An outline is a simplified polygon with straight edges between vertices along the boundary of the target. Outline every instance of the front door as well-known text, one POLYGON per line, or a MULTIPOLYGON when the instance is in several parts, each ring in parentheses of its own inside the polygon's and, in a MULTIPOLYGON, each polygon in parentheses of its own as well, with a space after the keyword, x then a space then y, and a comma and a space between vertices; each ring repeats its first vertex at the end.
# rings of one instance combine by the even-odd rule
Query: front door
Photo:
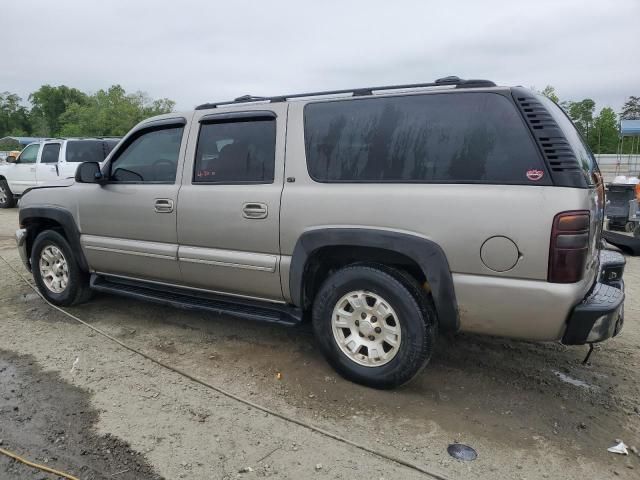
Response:
POLYGON ((193 139, 188 148, 178 206, 178 224, 179 260, 184 282, 187 286, 244 296, 277 301, 281 301, 283 297, 280 284, 279 264, 280 260, 279 231, 280 200, 283 187, 285 133, 287 105, 255 105, 242 111, 213 114, 209 111, 196 111, 189 136, 193 139))
POLYGON ((107 177, 107 183, 103 185, 88 183, 75 184, 77 188, 81 244, 91 269, 100 273, 172 283, 180 283, 180 273, 177 260, 176 205, 180 181, 179 168, 186 144, 185 119, 168 119, 161 122, 153 122, 134 131, 123 142, 102 171, 107 177))
POLYGON ((27 146, 20 154, 16 162, 11 170, 7 172, 7 180, 11 191, 15 194, 22 194, 25 189, 36 185, 36 164, 41 145, 38 142, 27 146))
POLYGON ((36 184, 40 185, 60 179, 58 167, 59 157, 61 146, 61 142, 48 142, 43 145, 40 160, 36 165, 36 184))

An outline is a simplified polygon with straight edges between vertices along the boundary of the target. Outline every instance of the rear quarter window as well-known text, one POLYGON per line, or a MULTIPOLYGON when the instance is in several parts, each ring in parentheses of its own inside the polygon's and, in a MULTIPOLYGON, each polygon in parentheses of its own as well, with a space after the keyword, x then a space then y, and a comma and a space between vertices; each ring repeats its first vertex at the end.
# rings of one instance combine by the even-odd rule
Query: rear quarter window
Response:
POLYGON ((572 149, 584 174, 587 184, 594 185, 594 173, 599 172, 598 166, 594 156, 590 149, 573 123, 566 113, 555 103, 543 95, 537 95, 538 100, 542 102, 557 123, 564 134, 572 149))
POLYGON ((65 158, 67 162, 86 162, 90 161, 97 162, 102 162, 117 143, 117 140, 72 140, 67 143, 65 158))
POLYGON ((305 106, 304 117, 305 144, 309 174, 317 182, 489 183, 549 185, 550 179, 530 134, 513 103, 502 95, 484 92, 468 93, 415 95, 310 103, 305 106), (537 172, 543 175, 534 181, 528 177, 528 172, 537 172))

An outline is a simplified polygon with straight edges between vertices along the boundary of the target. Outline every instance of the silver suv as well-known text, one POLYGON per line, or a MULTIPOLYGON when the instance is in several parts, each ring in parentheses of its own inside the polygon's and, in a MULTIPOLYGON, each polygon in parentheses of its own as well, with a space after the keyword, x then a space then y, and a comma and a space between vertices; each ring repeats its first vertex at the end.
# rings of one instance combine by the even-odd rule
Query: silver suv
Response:
POLYGON ((432 354, 436 333, 465 331, 532 340, 584 345, 616 336, 622 326, 624 257, 601 249, 604 191, 595 159, 564 112, 550 100, 524 88, 499 87, 489 81, 448 77, 433 83, 290 95, 275 97, 241 97, 234 101, 201 105, 192 112, 159 116, 137 124, 115 148, 101 168, 97 163, 83 163, 67 186, 33 188, 21 199, 17 240, 23 258, 42 293, 56 305, 71 305, 87 299, 93 290, 289 325, 311 320, 319 346, 329 362, 346 378, 377 388, 391 388, 408 382, 425 366, 432 354))

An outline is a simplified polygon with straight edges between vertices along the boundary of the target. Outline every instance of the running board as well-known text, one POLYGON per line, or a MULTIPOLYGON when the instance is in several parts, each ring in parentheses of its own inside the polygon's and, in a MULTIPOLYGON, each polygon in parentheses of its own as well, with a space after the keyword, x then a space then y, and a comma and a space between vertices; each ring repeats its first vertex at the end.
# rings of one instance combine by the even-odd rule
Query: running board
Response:
POLYGON ((253 320, 292 326, 302 323, 302 311, 290 305, 256 301, 247 299, 196 292, 190 290, 174 287, 170 287, 142 281, 137 281, 95 274, 91 274, 90 285, 94 290, 167 305, 178 308, 211 312, 220 315, 226 315, 253 320))

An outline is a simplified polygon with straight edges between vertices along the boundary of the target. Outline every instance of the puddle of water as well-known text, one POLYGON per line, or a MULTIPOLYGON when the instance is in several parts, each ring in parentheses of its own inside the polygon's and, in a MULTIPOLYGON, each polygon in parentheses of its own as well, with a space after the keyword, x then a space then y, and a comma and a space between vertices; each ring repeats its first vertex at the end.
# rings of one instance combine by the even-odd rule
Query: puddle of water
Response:
POLYGON ((572 384, 572 385, 588 389, 595 389, 599 388, 582 380, 571 377, 561 372, 553 370, 552 372, 562 381, 566 383, 572 384))

